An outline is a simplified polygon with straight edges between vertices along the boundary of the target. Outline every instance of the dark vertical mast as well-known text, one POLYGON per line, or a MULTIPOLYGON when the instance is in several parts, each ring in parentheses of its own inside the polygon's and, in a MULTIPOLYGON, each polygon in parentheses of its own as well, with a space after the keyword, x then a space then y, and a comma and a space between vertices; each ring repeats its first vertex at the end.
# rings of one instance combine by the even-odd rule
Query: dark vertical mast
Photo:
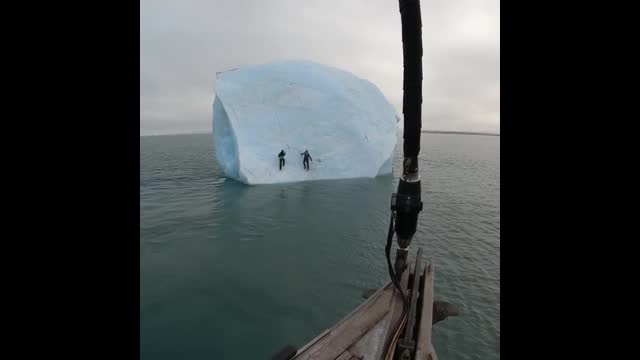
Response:
POLYGON ((418 155, 420 151, 422 88, 422 58, 423 54, 421 30, 422 26, 419 0, 399 0, 401 19, 403 50, 403 64, 404 68, 403 77, 404 150, 403 173, 398 185, 397 193, 393 197, 396 224, 395 231, 397 236, 398 248, 394 267, 395 275, 399 278, 406 267, 408 248, 416 231, 418 214, 422 210, 421 193, 421 185, 418 166, 418 155))
POLYGON ((410 173, 417 173, 418 166, 417 159, 420 149, 421 115, 422 93, 422 59, 423 53, 421 32, 422 28, 420 4, 419 0, 399 0, 401 18, 403 50, 403 63, 404 67, 403 80, 404 148, 404 158, 412 160, 408 165, 405 161, 403 177, 405 177, 410 173))

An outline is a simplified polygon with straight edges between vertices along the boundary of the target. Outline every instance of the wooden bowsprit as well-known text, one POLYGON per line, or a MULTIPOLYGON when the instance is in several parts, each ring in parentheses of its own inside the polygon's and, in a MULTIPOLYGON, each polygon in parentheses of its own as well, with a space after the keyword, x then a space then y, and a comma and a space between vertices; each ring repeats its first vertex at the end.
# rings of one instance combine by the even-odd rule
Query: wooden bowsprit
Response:
MULTIPOLYGON (((394 325, 402 314, 403 300, 391 282, 374 292, 366 291, 367 299, 360 305, 336 324, 296 351, 289 345, 271 359, 278 360, 352 360, 358 359, 375 360, 384 358, 384 345, 389 337, 394 325)), ((455 306, 442 302, 434 302, 434 270, 432 265, 423 266, 421 248, 411 271, 404 271, 401 281, 401 288, 410 297, 407 325, 395 349, 397 359, 438 360, 431 341, 432 325, 448 316, 460 314, 455 306), (440 314, 434 318, 434 313, 440 314)))

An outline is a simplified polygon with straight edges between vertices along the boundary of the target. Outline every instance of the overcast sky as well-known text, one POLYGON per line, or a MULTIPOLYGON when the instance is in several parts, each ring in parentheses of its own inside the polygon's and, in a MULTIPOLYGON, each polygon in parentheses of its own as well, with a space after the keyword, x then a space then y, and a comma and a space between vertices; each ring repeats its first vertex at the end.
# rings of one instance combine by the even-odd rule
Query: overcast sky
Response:
MULTIPOLYGON (((398 0, 140 0, 140 135, 211 131, 216 72, 232 68, 284 59, 306 59, 347 70, 376 84, 395 107, 402 119, 402 49, 400 16, 398 0)), ((500 0, 421 0, 423 28, 423 129, 500 132, 500 0)))

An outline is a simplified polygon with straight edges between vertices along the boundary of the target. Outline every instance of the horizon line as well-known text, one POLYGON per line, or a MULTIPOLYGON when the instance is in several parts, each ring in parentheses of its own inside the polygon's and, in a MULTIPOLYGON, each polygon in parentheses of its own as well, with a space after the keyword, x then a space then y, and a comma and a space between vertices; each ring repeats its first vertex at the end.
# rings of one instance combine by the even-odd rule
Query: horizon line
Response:
POLYGON ((496 136, 500 136, 500 133, 484 132, 464 131, 460 131, 438 130, 421 130, 421 133, 425 133, 446 134, 454 134, 475 135, 479 135, 496 136))
MULTIPOLYGON (((453 134, 476 135, 500 136, 500 133, 483 132, 463 131, 436 130, 421 130, 421 133, 447 134, 453 134)), ((210 130, 197 130, 195 131, 176 132, 168 133, 144 134, 140 134, 139 137, 163 136, 180 135, 210 134, 214 133, 210 130)), ((398 129, 402 131, 404 129, 398 129)))

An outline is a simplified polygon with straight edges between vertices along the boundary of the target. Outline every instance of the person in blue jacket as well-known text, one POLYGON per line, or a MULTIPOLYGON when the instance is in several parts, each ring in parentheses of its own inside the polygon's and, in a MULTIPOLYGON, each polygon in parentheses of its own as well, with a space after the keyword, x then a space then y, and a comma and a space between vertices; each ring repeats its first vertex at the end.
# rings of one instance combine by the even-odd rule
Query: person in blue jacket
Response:
POLYGON ((307 170, 308 172, 309 168, 309 163, 310 159, 312 162, 312 159, 307 149, 305 152, 300 154, 303 156, 304 156, 303 161, 303 165, 306 171, 307 170))
POLYGON ((282 151, 278 154, 279 162, 279 169, 281 170, 282 168, 285 164, 285 158, 286 152, 285 154, 284 150, 280 150, 282 151))

